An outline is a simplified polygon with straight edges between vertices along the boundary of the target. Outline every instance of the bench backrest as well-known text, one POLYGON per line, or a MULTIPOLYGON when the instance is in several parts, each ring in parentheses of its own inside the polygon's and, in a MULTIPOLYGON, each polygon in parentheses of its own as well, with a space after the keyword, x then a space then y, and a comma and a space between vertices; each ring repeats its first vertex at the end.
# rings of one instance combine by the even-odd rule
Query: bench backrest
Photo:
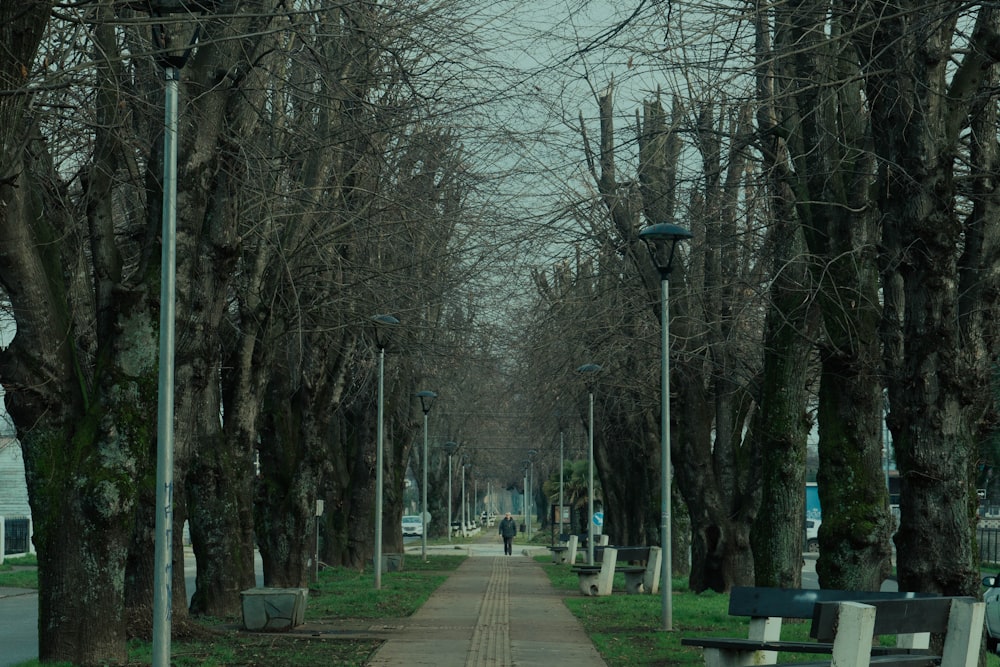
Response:
MULTIPOLYGON (((618 555, 616 559, 620 562, 645 561, 649 560, 649 547, 645 546, 641 547, 637 546, 615 546, 618 555)), ((601 546, 595 546, 594 551, 594 559, 597 564, 603 561, 603 550, 608 547, 601 546)))
POLYGON ((818 602, 827 602, 914 599, 940 597, 935 594, 922 593, 865 591, 850 591, 831 589, 787 589, 760 587, 734 587, 730 594, 729 614, 735 616, 813 619, 814 609, 818 602))
POLYGON ((834 665, 839 653, 842 664, 854 664, 851 657, 863 646, 870 647, 869 637, 894 633, 897 637, 897 648, 928 649, 931 634, 945 636, 939 664, 949 667, 974 667, 978 664, 986 604, 971 597, 941 597, 935 598, 884 600, 871 600, 863 602, 817 602, 811 635, 821 641, 833 641, 834 665))
MULTIPOLYGON (((973 604, 976 599, 969 597, 929 597, 931 598, 866 600, 862 603, 876 607, 875 623, 872 635, 927 633, 936 634, 945 634, 948 630, 953 600, 959 600, 973 604)), ((838 604, 834 602, 821 602, 816 604, 810 636, 820 641, 831 641, 835 637, 837 628, 838 604)))

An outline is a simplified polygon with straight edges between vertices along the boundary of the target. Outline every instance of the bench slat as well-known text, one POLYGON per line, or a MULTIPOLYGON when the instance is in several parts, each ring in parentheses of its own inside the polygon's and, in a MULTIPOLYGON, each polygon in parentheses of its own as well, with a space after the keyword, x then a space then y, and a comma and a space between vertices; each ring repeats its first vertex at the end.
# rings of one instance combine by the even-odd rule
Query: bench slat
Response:
MULTIPOLYGON (((881 655, 871 657, 868 665, 874 665, 890 667, 933 667, 941 664, 941 660, 939 656, 903 655, 881 655)), ((814 662, 782 663, 782 667, 831 667, 831 661, 819 661, 814 662)))
MULTIPOLYGON (((833 644, 828 642, 768 641, 760 641, 747 639, 715 637, 681 638, 682 645, 725 650, 744 651, 772 651, 797 653, 831 654, 833 644)), ((872 655, 886 655, 926 657, 931 657, 928 651, 921 649, 901 649, 896 647, 878 646, 872 646, 872 655)))
POLYGON ((849 591, 833 589, 787 589, 752 587, 734 587, 730 594, 729 614, 734 616, 795 618, 804 619, 812 619, 815 605, 819 602, 862 601, 874 600, 940 597, 934 594, 898 592, 864 591, 849 591))
MULTIPOLYGON (((911 599, 865 600, 863 602, 877 608, 874 635, 891 634, 907 634, 927 632, 934 634, 942 634, 947 632, 952 600, 959 599, 974 602, 973 598, 938 597, 918 600, 911 599)), ((810 636, 821 641, 831 641, 836 634, 837 612, 837 603, 821 602, 816 604, 810 636)))

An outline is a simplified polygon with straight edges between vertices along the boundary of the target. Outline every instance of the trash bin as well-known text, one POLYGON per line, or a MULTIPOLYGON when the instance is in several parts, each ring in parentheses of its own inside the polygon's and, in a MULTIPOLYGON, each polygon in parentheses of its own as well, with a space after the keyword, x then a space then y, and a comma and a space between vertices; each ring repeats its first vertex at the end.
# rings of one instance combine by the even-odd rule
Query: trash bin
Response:
POLYGON ((523 533, 527 530, 526 529, 525 523, 522 522, 520 525, 520 532, 523 533))
POLYGON ((308 588, 255 588, 242 591, 241 596, 244 627, 250 631, 276 631, 287 630, 303 624, 308 594, 308 588))
POLYGON ((403 570, 403 554, 399 553, 384 553, 382 556, 382 566, 381 570, 383 573, 388 572, 395 572, 403 570))

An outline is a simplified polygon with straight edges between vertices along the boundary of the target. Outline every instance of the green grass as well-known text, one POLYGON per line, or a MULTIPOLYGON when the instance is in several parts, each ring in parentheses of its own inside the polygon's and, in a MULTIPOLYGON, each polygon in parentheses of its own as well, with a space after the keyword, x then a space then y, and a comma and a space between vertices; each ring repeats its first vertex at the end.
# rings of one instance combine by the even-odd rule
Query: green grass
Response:
MULTIPOLYGON (((728 595, 709 592, 695 594, 686 589, 686 579, 674 579, 673 584, 672 611, 673 632, 662 632, 662 599, 660 595, 624 595, 624 577, 620 574, 616 575, 614 586, 615 594, 605 597, 587 597, 579 594, 578 577, 564 566, 552 564, 547 556, 535 558, 545 569, 554 587, 567 593, 564 603, 579 620, 609 667, 625 667, 635 665, 691 666, 704 664, 700 649, 680 645, 681 637, 699 636, 746 637, 749 629, 749 619, 728 616, 728 595)), ((808 641, 810 623, 806 621, 785 621, 782 627, 782 640, 808 641)), ((779 663, 814 660, 816 655, 779 654, 779 663)), ((1000 657, 988 654, 986 666, 1000 667, 1000 657)))
MULTIPOLYGON (((199 624, 206 630, 199 638, 183 639, 174 638, 171 643, 171 664, 176 667, 362 667, 381 644, 380 640, 306 637, 274 634, 258 635, 239 631, 241 619, 207 619, 199 624)), ((319 582, 311 585, 306 611, 306 622, 326 623, 344 619, 378 619, 406 617, 414 613, 466 557, 462 555, 429 555, 426 563, 417 556, 407 555, 403 571, 383 573, 380 592, 374 590, 372 568, 363 572, 342 568, 329 568, 320 572, 319 582)), ((149 641, 131 640, 128 647, 130 666, 138 667, 152 664, 152 647, 149 641)), ((45 663, 44 667, 73 667, 68 663, 45 663)), ((28 661, 17 667, 41 667, 37 661, 28 661)), ((5 586, 4 577, 13 573, 0 571, 0 586, 5 586)))
POLYGON ((320 582, 312 587, 307 608, 307 621, 322 621, 334 619, 368 619, 405 617, 412 614, 466 557, 459 555, 438 556, 429 554, 427 564, 417 557, 410 555, 404 559, 404 569, 399 572, 383 573, 381 590, 375 591, 373 585, 373 571, 368 569, 363 573, 342 568, 330 568, 321 573, 320 582))
POLYGON ((0 587, 8 587, 37 589, 37 557, 33 555, 5 558, 4 563, 0 565, 0 587))
MULTIPOLYGON (((614 595, 605 597, 580 596, 577 576, 564 566, 554 565, 547 555, 537 557, 556 589, 564 592, 565 605, 578 618, 609 667, 640 665, 703 666, 700 649, 680 646, 682 636, 711 636, 746 637, 749 621, 728 616, 728 595, 709 592, 696 595, 686 589, 686 579, 673 580, 673 632, 660 631, 662 613, 660 596, 624 595, 624 578, 617 574, 614 595)), ((172 665, 187 667, 308 667, 324 665, 363 667, 379 645, 380 641, 250 634, 238 631, 239 619, 204 620, 205 637, 172 641, 172 665)), ((345 619, 363 620, 401 618, 411 615, 464 559, 463 555, 429 555, 427 564, 417 556, 407 554, 403 571, 384 573, 380 592, 374 592, 371 568, 364 573, 335 567, 320 572, 320 581, 312 586, 306 613, 306 622, 333 623, 345 619)), ((129 643, 129 666, 151 665, 151 644, 134 640, 129 643)), ((784 622, 782 636, 786 640, 807 640, 809 622, 784 622)), ((20 573, 9 560, 0 569, 0 586, 9 585, 6 578, 20 573)), ((781 655, 779 662, 806 660, 808 655, 781 655)), ((1000 657, 989 655, 986 667, 1000 667, 1000 657)), ((33 660, 19 667, 40 667, 33 660)), ((459 545, 475 539, 460 541, 452 540, 459 545)))

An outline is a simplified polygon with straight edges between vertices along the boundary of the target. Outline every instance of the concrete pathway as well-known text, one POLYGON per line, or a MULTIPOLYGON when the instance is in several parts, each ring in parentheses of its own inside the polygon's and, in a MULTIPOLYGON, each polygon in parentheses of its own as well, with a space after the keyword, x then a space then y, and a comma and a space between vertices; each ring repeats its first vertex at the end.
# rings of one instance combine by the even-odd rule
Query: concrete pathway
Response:
POLYGON ((369 666, 432 665, 436 667, 550 666, 568 664, 578 667, 596 667, 606 665, 578 622, 562 602, 563 595, 553 589, 540 565, 525 555, 506 556, 487 545, 474 545, 469 548, 470 556, 412 617, 398 621, 402 624, 386 636, 387 642, 377 651, 369 666))

